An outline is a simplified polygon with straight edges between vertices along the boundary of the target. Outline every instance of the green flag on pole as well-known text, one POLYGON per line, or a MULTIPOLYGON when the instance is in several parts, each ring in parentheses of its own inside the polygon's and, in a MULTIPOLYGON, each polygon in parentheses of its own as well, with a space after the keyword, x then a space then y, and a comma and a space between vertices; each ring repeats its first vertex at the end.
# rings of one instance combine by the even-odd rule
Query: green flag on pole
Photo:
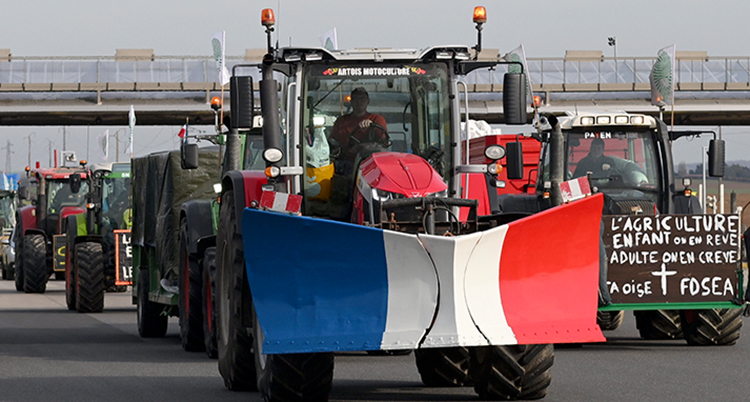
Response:
POLYGON ((657 58, 653 66, 649 77, 651 86, 651 104, 656 106, 663 107, 669 105, 673 105, 674 101, 674 87, 675 65, 675 44, 662 48, 657 53, 657 58))

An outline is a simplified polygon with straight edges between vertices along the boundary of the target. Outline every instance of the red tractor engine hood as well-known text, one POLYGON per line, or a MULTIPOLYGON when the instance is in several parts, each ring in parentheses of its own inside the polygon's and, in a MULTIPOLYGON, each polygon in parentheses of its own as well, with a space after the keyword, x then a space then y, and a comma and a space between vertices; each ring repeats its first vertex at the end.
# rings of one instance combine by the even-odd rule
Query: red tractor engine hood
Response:
POLYGON ((360 166, 363 178, 370 187, 376 189, 393 193, 401 194, 408 198, 420 197, 430 194, 438 193, 447 189, 447 185, 435 169, 424 159, 414 154, 391 152, 380 152, 370 155, 360 166))

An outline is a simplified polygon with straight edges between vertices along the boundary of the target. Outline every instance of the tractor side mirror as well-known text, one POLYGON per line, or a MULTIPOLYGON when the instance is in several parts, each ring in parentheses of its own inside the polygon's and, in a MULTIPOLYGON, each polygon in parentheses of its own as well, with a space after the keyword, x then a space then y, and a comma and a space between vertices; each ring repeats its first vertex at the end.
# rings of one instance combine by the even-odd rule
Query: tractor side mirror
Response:
POLYGON ((182 169, 197 169, 199 166, 199 159, 198 144, 183 144, 181 148, 181 165, 182 169))
POLYGON ((232 76, 230 82, 230 95, 231 117, 230 124, 231 128, 249 130, 253 127, 253 110, 254 106, 253 81, 251 76, 232 76))
POLYGON ((507 73, 504 75, 503 90, 503 111, 505 123, 511 125, 520 125, 527 124, 526 101, 526 81, 525 74, 521 73, 507 73))
POLYGON ((710 177, 723 177, 725 168, 725 144, 724 140, 717 140, 713 139, 709 141, 708 158, 708 172, 710 177))
POLYGON ((521 142, 508 142, 506 145, 507 153, 506 157, 507 169, 507 178, 512 180, 517 179, 524 179, 523 160, 523 151, 521 142))
POLYGON ((74 173, 69 176, 69 182, 72 193, 76 194, 79 193, 81 186, 81 175, 78 173, 74 173))

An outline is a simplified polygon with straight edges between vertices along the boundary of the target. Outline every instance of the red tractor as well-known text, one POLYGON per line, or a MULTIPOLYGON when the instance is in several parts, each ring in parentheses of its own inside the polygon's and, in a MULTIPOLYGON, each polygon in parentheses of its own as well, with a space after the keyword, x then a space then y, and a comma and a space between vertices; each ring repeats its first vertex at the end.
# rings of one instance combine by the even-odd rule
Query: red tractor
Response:
POLYGON ((38 190, 35 205, 27 205, 17 210, 18 239, 16 243, 17 269, 18 283, 22 285, 23 291, 27 293, 45 293, 48 278, 54 273, 57 279, 64 279, 65 271, 66 241, 61 227, 65 217, 85 212, 86 196, 89 187, 86 181, 85 161, 81 161, 81 168, 67 166, 32 170, 26 167, 27 175, 35 177, 38 182, 38 190), (70 176, 77 173, 71 181, 70 176))

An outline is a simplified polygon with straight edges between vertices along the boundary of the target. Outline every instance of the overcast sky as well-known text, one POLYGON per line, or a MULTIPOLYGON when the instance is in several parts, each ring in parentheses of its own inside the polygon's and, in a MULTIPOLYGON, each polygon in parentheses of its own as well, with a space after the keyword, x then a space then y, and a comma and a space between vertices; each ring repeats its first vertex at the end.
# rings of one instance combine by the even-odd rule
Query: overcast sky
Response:
MULTIPOLYGON (((276 14, 279 45, 319 46, 318 36, 335 26, 340 48, 369 47, 421 48, 433 45, 475 45, 476 31, 471 20, 474 3, 451 0, 313 1, 309 0, 237 1, 155 0, 106 1, 96 0, 26 0, 3 3, 1 9, 0 48, 9 48, 14 56, 109 56, 123 48, 149 48, 158 56, 211 55, 210 38, 217 31, 226 30, 226 51, 228 55, 243 55, 246 48, 265 48, 265 35, 259 19, 262 8, 273 8, 276 14)), ((712 2, 691 0, 671 1, 549 0, 499 1, 484 1, 488 18, 483 30, 483 46, 506 52, 523 43, 528 57, 563 57, 566 50, 602 50, 605 56, 612 56, 615 49, 607 45, 607 37, 617 37, 617 57, 654 57, 658 49, 674 43, 678 51, 707 51, 710 56, 750 56, 750 1, 739 0, 712 2)), ((9 138, 14 144, 14 165, 27 163, 27 136, 33 130, 32 159, 47 161, 49 140, 58 148, 62 145, 61 128, 0 128, 0 148, 9 138)), ((724 128, 729 160, 741 158, 750 145, 750 128, 724 128)), ((136 143, 135 153, 153 151, 157 145, 170 148, 176 144, 172 138, 180 128, 160 127, 149 129, 149 147, 136 143)), ((68 146, 85 155, 86 137, 94 140, 102 128, 69 127, 68 146)), ((677 147, 678 159, 690 159, 701 150, 694 147, 684 151, 677 147)), ((0 162, 5 160, 5 152, 0 150, 0 162)))

